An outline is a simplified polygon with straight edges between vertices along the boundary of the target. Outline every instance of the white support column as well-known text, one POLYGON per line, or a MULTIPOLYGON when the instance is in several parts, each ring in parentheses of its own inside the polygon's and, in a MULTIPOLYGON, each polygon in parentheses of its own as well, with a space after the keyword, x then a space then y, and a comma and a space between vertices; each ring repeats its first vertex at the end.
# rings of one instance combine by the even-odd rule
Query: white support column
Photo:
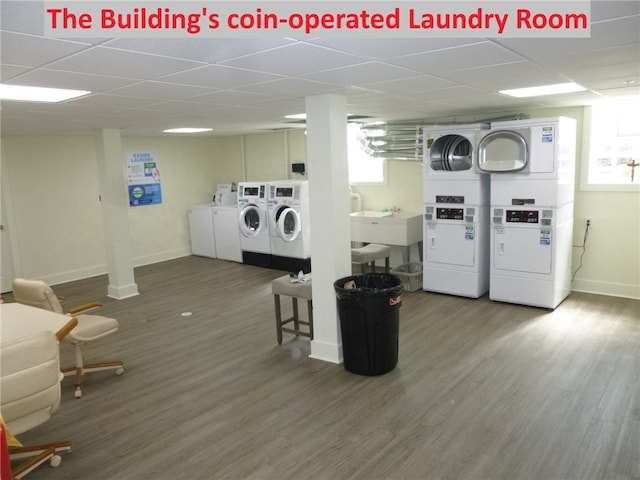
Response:
POLYGON ((350 238, 350 198, 348 178, 346 97, 328 94, 306 97, 307 133, 307 155, 311 210, 311 261, 313 284, 314 338, 311 344, 311 357, 334 363, 342 363, 342 345, 333 282, 339 278, 351 275, 350 238))
POLYGON ((124 155, 121 142, 119 129, 103 129, 95 134, 96 146, 96 156, 98 165, 99 181, 101 193, 101 205, 108 269, 109 282, 107 296, 117 299, 122 299, 138 295, 138 288, 135 282, 130 242, 130 235, 128 213, 128 194, 125 173, 124 155))

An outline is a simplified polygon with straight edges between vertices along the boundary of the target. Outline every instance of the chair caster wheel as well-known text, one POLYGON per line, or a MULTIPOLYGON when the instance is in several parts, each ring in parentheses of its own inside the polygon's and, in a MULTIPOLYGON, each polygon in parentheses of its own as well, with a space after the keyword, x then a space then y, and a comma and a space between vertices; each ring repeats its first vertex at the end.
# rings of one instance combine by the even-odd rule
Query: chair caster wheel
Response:
POLYGON ((82 397, 82 390, 78 388, 77 390, 76 388, 74 395, 76 399, 78 399, 82 397))
POLYGON ((119 376, 123 374, 124 373, 124 369, 125 368, 121 367, 115 370, 115 374, 119 376))
POLYGON ((54 468, 58 467, 61 463, 62 461, 62 457, 59 455, 54 455, 50 458, 49 462, 50 466, 54 468))

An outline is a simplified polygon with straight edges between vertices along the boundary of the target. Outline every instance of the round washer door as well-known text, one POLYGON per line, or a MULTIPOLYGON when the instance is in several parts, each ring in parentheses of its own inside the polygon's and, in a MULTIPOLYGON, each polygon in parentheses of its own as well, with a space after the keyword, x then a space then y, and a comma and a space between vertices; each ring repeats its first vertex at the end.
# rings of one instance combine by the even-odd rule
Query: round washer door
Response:
POLYGON ((480 170, 487 172, 517 172, 522 170, 529 164, 529 150, 527 141, 519 132, 508 130, 495 130, 485 135, 478 144, 478 166, 480 170))
POLYGON ((242 209, 239 216, 239 224, 241 233, 246 237, 252 238, 261 233, 266 227, 263 211, 258 206, 251 204, 249 204, 242 209))
POLYGON ((431 144, 429 156, 432 170, 457 171, 462 171, 471 169, 473 165, 473 146, 469 139, 461 135, 455 134, 449 134, 436 138, 431 144))
POLYGON ((284 241, 289 242, 294 241, 299 235, 301 231, 301 222, 299 213, 295 210, 289 207, 281 208, 276 212, 277 232, 278 234, 284 241))

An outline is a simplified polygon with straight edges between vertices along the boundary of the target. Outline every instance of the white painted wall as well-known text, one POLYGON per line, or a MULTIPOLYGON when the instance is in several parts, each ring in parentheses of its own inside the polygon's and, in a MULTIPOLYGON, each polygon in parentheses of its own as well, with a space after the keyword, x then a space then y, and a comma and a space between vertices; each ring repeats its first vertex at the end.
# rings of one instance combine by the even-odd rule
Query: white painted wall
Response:
MULTIPOLYGON (((46 280, 53 284, 105 273, 106 269, 98 199, 97 170, 93 138, 80 136, 62 137, 2 137, 3 172, 9 179, 9 186, 2 189, 3 205, 12 208, 7 214, 12 239, 18 239, 12 246, 18 268, 14 274, 46 280)), ((300 178, 291 174, 290 163, 306 163, 306 140, 302 129, 223 138, 199 137, 166 137, 122 138, 124 150, 155 151, 162 170, 163 205, 132 208, 130 213, 134 263, 140 265, 191 254, 187 220, 187 210, 191 205, 210 202, 216 183, 254 179, 300 178)), ((563 115, 576 118, 578 131, 576 180, 574 244, 581 244, 585 217, 590 216, 593 221, 582 269, 577 273, 573 289, 583 291, 640 298, 640 194, 582 190, 579 181, 582 167, 588 161, 582 151, 583 108, 576 108, 523 111, 533 118, 563 115)), ((380 209, 396 206, 404 211, 421 211, 422 194, 421 165, 417 162, 391 161, 388 166, 389 184, 384 187, 354 187, 362 196, 365 208, 380 209)), ((469 122, 480 120, 473 117, 459 117, 446 120, 469 122)), ((574 249, 573 264, 577 267, 581 250, 574 249)))

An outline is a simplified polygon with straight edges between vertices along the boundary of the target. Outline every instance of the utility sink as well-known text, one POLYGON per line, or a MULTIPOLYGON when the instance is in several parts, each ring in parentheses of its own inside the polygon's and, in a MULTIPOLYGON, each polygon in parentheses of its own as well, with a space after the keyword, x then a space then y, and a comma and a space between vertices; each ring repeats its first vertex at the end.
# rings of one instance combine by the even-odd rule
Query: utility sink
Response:
POLYGON ((394 213, 390 211, 378 211, 366 210, 364 211, 360 211, 351 213, 352 218, 353 217, 363 217, 378 218, 390 216, 394 213))
POLYGON ((351 240, 356 242, 379 243, 390 245, 394 245, 407 246, 415 243, 422 242, 422 213, 395 212, 388 212, 370 211, 366 210, 364 211, 354 212, 350 214, 351 226, 351 240))

